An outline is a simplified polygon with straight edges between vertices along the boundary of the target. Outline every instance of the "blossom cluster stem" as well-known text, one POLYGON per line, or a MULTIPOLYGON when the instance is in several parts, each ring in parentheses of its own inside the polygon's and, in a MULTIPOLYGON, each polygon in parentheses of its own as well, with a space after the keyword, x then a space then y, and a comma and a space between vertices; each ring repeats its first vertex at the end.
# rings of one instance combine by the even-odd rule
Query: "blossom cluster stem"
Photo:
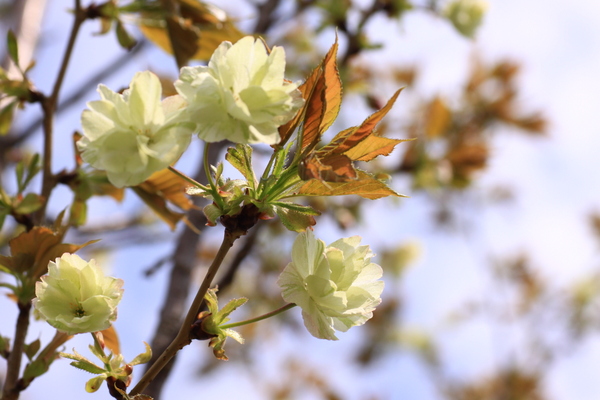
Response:
POLYGON ((179 350, 190 344, 192 340, 190 336, 192 325, 196 319, 204 301, 205 296, 216 274, 226 255, 237 239, 243 235, 239 232, 232 232, 226 228, 222 243, 199 288, 176 337, 160 356, 152 366, 151 365, 138 383, 130 392, 130 397, 141 393, 148 385, 171 360, 179 350))
POLYGON ((293 303, 289 303, 275 310, 257 317, 238 322, 219 326, 220 329, 225 329, 237 327, 261 321, 262 320, 267 319, 274 316, 286 311, 296 306, 297 305, 293 303))

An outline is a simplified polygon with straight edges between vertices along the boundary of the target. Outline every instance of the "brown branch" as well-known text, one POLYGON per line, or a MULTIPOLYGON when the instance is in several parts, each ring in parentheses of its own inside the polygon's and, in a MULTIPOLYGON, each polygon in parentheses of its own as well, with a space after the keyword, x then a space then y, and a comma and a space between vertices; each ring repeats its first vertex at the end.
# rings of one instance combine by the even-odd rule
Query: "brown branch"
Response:
MULTIPOLYGON (((177 334, 178 328, 185 313, 190 289, 193 282, 192 275, 196 265, 196 256, 201 237, 186 225, 179 237, 171 258, 173 264, 169 278, 167 293, 161 310, 159 322, 151 342, 154 356, 148 365, 152 365, 160 354, 164 352, 169 344, 177 334)), ((151 383, 146 389, 146 393, 152 397, 158 398, 170 373, 175 357, 151 383)), ((193 226, 202 228, 206 223, 206 219, 201 210, 192 209, 187 216, 193 226)), ((214 165, 217 161, 221 151, 227 142, 219 142, 212 145, 209 152, 209 164, 214 165)), ((193 178, 199 182, 206 182, 204 164, 201 159, 197 171, 193 178)), ((196 196, 197 200, 202 198, 196 196)))
MULTIPOLYGON (((148 41, 141 41, 132 50, 117 57, 113 61, 109 63, 97 73, 91 76, 77 86, 77 90, 71 93, 57 106, 55 115, 58 115, 67 109, 76 104, 89 92, 90 88, 101 82, 106 78, 125 66, 135 58, 131 57, 147 46, 148 41)), ((0 162, 4 158, 4 154, 11 148, 16 146, 23 142, 36 132, 39 128, 43 126, 43 117, 36 120, 21 130, 20 135, 9 135, 0 137, 0 162)))
POLYGON ((205 295, 226 255, 237 239, 243 234, 239 231, 232 231, 226 228, 221 245, 211 265, 208 270, 200 287, 189 309, 176 337, 167 348, 148 369, 136 386, 132 390, 130 394, 132 396, 142 393, 149 384, 167 364, 168 365, 178 351, 191 343, 192 339, 190 336, 192 325, 197 318, 198 311, 201 307, 205 295))
POLYGON ((30 317, 31 301, 24 304, 18 303, 19 311, 15 331, 14 341, 7 363, 7 369, 6 378, 4 384, 2 400, 13 400, 18 399, 20 391, 18 384, 25 339, 28 330, 30 317))
POLYGON ((258 13, 257 21, 255 25, 254 32, 257 33, 265 33, 273 25, 274 19, 274 13, 280 3, 280 0, 268 0, 263 3, 257 4, 256 8, 258 13))
POLYGON ((44 133, 43 172, 42 186, 41 195, 43 199, 42 207, 36 213, 34 217, 35 222, 39 223, 44 220, 49 197, 52 190, 55 186, 57 181, 51 170, 52 158, 52 148, 53 126, 54 118, 59 96, 60 90, 62 86, 80 28, 83 23, 87 18, 86 10, 82 9, 80 0, 75 0, 74 20, 66 48, 52 92, 49 97, 42 98, 41 102, 44 115, 43 123, 44 133))
POLYGON ((260 230, 262 226, 267 226, 264 224, 259 224, 248 234, 241 248, 236 252, 235 256, 228 266, 224 274, 220 278, 217 285, 221 291, 228 287, 233 281, 235 274, 243 262, 251 252, 256 242, 260 230))

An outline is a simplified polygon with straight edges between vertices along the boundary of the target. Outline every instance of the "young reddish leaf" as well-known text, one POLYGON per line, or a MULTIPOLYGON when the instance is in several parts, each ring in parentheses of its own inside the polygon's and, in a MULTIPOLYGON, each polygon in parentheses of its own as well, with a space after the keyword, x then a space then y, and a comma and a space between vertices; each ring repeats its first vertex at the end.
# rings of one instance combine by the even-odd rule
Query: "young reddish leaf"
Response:
POLYGON ((193 203, 186 195, 185 189, 191 184, 183 178, 168 169, 164 169, 154 173, 145 181, 138 186, 147 192, 157 194, 166 200, 184 210, 188 210, 195 207, 193 203))
POLYGON ((342 100, 342 84, 338 69, 336 60, 337 50, 337 36, 336 38, 336 42, 324 60, 323 70, 325 85, 325 107, 322 120, 319 129, 320 134, 322 134, 333 124, 339 113, 342 100))
POLYGON ((304 180, 315 179, 328 182, 343 182, 357 178, 356 172, 352 164, 352 160, 345 155, 331 155, 321 159, 317 155, 313 153, 299 163, 298 172, 300 178, 304 180))
POLYGON ((336 58, 338 45, 337 40, 326 55, 320 66, 313 72, 313 76, 317 71, 317 77, 311 94, 307 101, 302 137, 301 148, 311 150, 318 144, 324 131, 331 125, 338 115, 341 104, 341 81, 337 69, 336 58))
POLYGON ((370 161, 379 155, 386 156, 391 153, 396 145, 402 142, 414 140, 415 139, 393 139, 377 136, 373 134, 368 136, 352 148, 345 152, 344 155, 354 161, 370 161))
POLYGON ((362 171, 358 171, 357 179, 344 182, 325 182, 315 179, 309 180, 298 190, 297 195, 310 196, 327 196, 350 195, 354 194, 369 199, 376 199, 388 196, 407 197, 397 193, 391 189, 383 182, 362 171))
POLYGON ((145 189, 140 185, 131 188, 140 198, 147 205, 164 221, 168 224, 171 230, 175 230, 177 223, 186 216, 184 214, 175 212, 167 207, 165 198, 154 192, 145 189))
POLYGON ((216 48, 224 41, 229 41, 233 43, 244 37, 244 33, 237 29, 230 19, 225 16, 225 12, 215 6, 195 0, 176 0, 181 16, 177 19, 172 17, 166 19, 166 29, 165 24, 164 11, 144 10, 141 14, 143 18, 139 19, 141 32, 150 40, 167 52, 173 54, 170 36, 175 39, 175 51, 184 58, 198 60, 208 60, 216 48))
POLYGON ((27 273, 35 279, 45 273, 47 269, 48 262, 53 261, 65 252, 72 253, 96 241, 90 241, 80 245, 61 243, 63 232, 55 232, 48 228, 42 227, 35 227, 31 230, 23 233, 9 241, 9 246, 11 250, 11 257, 5 256, 0 256, 0 263, 11 270, 20 273, 27 273))
POLYGON ((373 134, 373 131, 376 126, 389 111, 396 100, 402 89, 399 89, 390 99, 385 106, 368 117, 359 127, 347 129, 341 132, 334 137, 330 143, 318 151, 322 153, 339 154, 343 154, 354 147, 368 136, 373 134))
POLYGON ((431 138, 437 137, 443 134, 447 129, 451 122, 451 112, 444 102, 440 97, 435 97, 432 102, 428 106, 425 127, 425 134, 431 138))
POLYGON ((278 145, 281 146, 286 143, 289 138, 298 126, 301 121, 302 117, 306 114, 306 110, 313 94, 317 82, 321 75, 321 65, 318 65, 311 73, 305 81, 298 88, 305 102, 303 106, 298 112, 296 116, 278 129, 281 139, 278 145))
POLYGON ((351 161, 369 161, 379 155, 389 155, 396 145, 405 140, 391 139, 380 137, 375 134, 374 128, 392 107, 401 90, 398 90, 383 108, 370 116, 358 127, 349 128, 337 134, 329 144, 316 151, 312 152, 301 161, 298 170, 299 175, 303 180, 314 179, 327 182, 348 182, 357 178, 357 173, 351 161))

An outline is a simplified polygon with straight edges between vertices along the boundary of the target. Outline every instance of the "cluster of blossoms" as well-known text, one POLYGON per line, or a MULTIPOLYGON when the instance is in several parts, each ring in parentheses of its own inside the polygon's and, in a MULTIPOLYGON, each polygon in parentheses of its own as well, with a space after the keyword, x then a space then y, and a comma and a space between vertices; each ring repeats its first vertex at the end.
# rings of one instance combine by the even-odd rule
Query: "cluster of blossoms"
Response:
POLYGON ((284 80, 285 57, 284 48, 275 47, 268 53, 264 43, 251 37, 246 37, 233 44, 224 41, 216 50, 207 66, 189 67, 183 68, 175 87, 179 94, 161 100, 162 91, 158 77, 149 72, 135 74, 129 89, 121 95, 100 84, 98 89, 102 100, 87 103, 90 110, 85 110, 82 115, 83 138, 77 143, 83 160, 98 169, 105 170, 111 183, 117 187, 134 186, 144 181, 153 173, 175 163, 187 148, 194 133, 207 142, 226 140, 238 143, 261 143, 274 144, 279 141, 278 127, 291 119, 302 105, 303 100, 296 84, 284 80))
MULTIPOLYGON (((247 144, 258 143, 275 144, 280 141, 278 127, 292 119, 304 102, 296 84, 284 80, 285 56, 283 48, 275 47, 269 52, 262 41, 247 36, 234 44, 225 41, 216 50, 207 66, 184 67, 175 85, 178 94, 161 100, 161 86, 158 77, 148 71, 135 74, 128 90, 119 95, 102 85, 98 86, 101 100, 89 102, 82 116, 83 138, 77 143, 83 159, 94 167, 105 171, 112 184, 119 187, 139 185, 152 174, 173 164, 187 148, 194 133, 207 142, 225 140, 247 144)), ((373 255, 369 246, 361 246, 359 236, 341 239, 327 246, 309 230, 299 235, 293 245, 292 262, 287 265, 278 281, 284 299, 301 307, 306 327, 314 337, 336 340, 335 331, 347 331, 350 327, 364 324, 372 316, 383 289, 381 266, 370 262, 373 255)), ((105 330, 116 318, 116 307, 122 296, 122 280, 104 276, 94 260, 88 262, 75 255, 66 253, 49 264, 48 273, 36 284, 35 313, 59 330, 71 334, 105 330)), ((222 352, 222 345, 227 336, 240 340, 233 331, 221 328, 228 314, 243 303, 228 304, 223 312, 218 312, 215 293, 209 300, 213 319, 204 322, 205 328, 215 335, 215 351, 222 352)))

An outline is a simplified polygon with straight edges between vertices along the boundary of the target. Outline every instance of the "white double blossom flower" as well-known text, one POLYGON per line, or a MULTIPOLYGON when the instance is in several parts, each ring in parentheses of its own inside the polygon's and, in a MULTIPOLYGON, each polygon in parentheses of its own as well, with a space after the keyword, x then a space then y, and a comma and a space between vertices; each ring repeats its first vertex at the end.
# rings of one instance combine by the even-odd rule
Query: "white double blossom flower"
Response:
POLYGON ((186 67, 182 68, 179 80, 174 83, 179 94, 189 103, 188 110, 191 119, 198 124, 198 136, 207 142, 215 142, 227 139, 233 142, 250 144, 257 143, 275 144, 280 140, 278 127, 289 121, 304 102, 296 84, 284 80, 285 60, 285 50, 281 47, 274 47, 269 54, 263 42, 248 36, 235 43, 223 42, 214 52, 207 66, 186 67))
POLYGON ((277 281, 282 290, 282 296, 287 302, 294 303, 302 308, 302 313, 305 325, 311 334, 318 338, 336 340, 335 331, 347 331, 350 327, 361 325, 373 316, 374 309, 381 301, 380 297, 385 283, 380 280, 383 272, 380 266, 369 261, 373 255, 368 245, 360 246, 361 237, 357 236, 338 240, 326 247, 324 242, 316 238, 310 230, 299 235, 294 243, 292 251, 292 262, 287 265, 277 281))
POLYGON ((98 90, 102 100, 87 102, 89 110, 84 110, 81 119, 84 136, 77 143, 83 160, 98 169, 105 170, 111 183, 117 187, 132 186, 142 183, 153 173, 169 166, 177 160, 189 145, 196 124, 185 121, 183 111, 186 105, 185 101, 179 96, 171 96, 161 101, 162 90, 158 77, 149 71, 136 73, 131 82, 130 88, 121 95, 100 84, 98 90))
POLYGON ((37 317, 45 320, 58 330, 71 335, 75 334, 100 331, 108 328, 117 316, 117 306, 121 299, 123 291, 122 286, 124 281, 111 277, 107 277, 93 259, 88 262, 74 254, 65 253, 54 262, 49 263, 47 275, 41 277, 41 281, 37 281, 35 290, 36 296, 33 301, 34 310, 37 317))

